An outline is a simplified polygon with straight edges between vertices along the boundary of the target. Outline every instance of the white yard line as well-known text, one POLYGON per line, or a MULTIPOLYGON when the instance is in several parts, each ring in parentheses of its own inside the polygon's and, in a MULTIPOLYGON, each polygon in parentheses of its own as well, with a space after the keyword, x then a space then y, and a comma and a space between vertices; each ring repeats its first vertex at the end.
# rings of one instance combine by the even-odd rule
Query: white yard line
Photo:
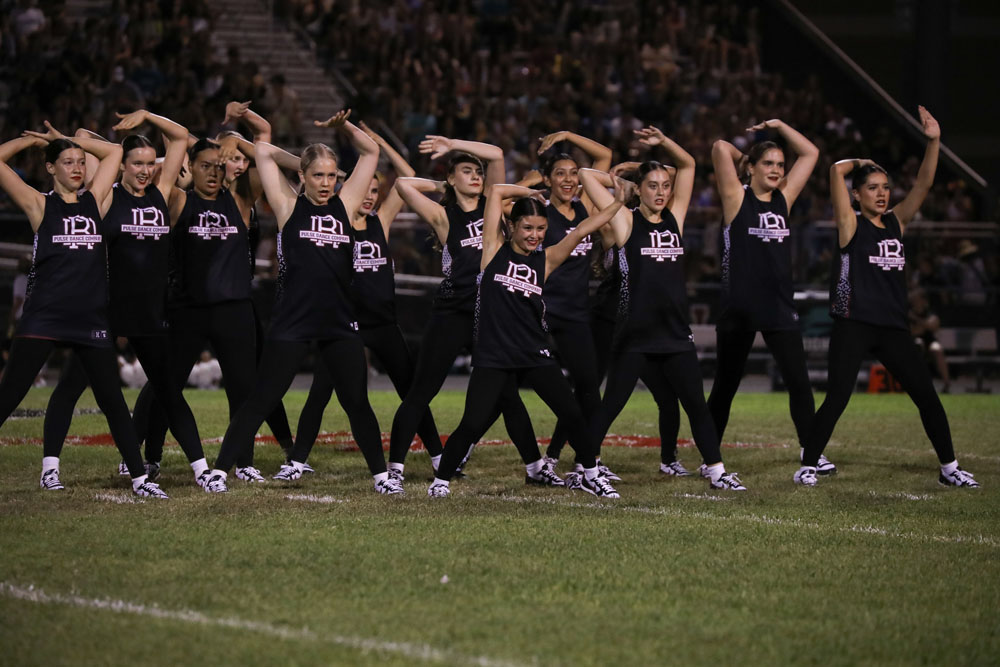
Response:
POLYGON ((104 492, 95 494, 94 499, 101 501, 110 502, 118 504, 142 504, 144 501, 137 497, 131 495, 127 495, 119 493, 104 492))
MULTIPOLYGON (((476 498, 517 503, 547 504, 556 506, 600 510, 611 512, 635 513, 665 516, 694 518, 730 522, 752 523, 797 528, 816 529, 830 529, 831 525, 804 521, 796 519, 750 514, 722 516, 701 511, 692 511, 679 508, 661 508, 623 505, 620 500, 598 501, 586 503, 570 501, 566 502, 555 499, 517 496, 477 494, 476 498)), ((976 544, 993 548, 1000 548, 1000 539, 987 535, 942 535, 902 532, 870 525, 833 527, 840 532, 878 535, 896 539, 922 542, 976 544)))
POLYGON ((309 494, 289 494, 285 496, 286 500, 309 502, 324 504, 345 503, 349 501, 343 499, 338 499, 331 496, 320 496, 309 494))
POLYGON ((924 494, 919 495, 902 492, 886 493, 879 493, 875 491, 870 491, 869 496, 877 498, 896 498, 917 501, 932 500, 935 496, 924 494))
POLYGON ((91 598, 70 594, 48 593, 32 586, 22 586, 0 581, 0 596, 42 604, 53 604, 88 609, 94 609, 214 627, 228 628, 297 641, 313 641, 334 644, 366 652, 371 651, 402 656, 408 659, 430 662, 470 665, 481 667, 519 667, 521 663, 515 663, 483 656, 466 656, 425 644, 388 641, 376 638, 356 637, 332 634, 312 630, 306 627, 297 628, 235 617, 213 616, 193 610, 173 610, 121 600, 91 598))

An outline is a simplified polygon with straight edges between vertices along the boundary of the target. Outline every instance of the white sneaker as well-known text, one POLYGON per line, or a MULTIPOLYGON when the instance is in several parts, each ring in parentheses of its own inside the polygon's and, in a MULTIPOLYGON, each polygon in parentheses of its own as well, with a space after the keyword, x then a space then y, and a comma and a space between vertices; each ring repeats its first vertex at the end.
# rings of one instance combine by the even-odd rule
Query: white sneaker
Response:
POLYGON ((564 479, 565 488, 572 490, 582 490, 582 480, 585 475, 581 472, 574 471, 567 474, 564 479))
POLYGON ((209 477, 203 488, 208 493, 225 493, 229 491, 226 483, 226 478, 219 474, 212 474, 212 471, 209 471, 209 477))
POLYGON ((148 497, 158 499, 167 499, 170 497, 164 492, 163 492, 159 485, 148 480, 132 490, 137 496, 144 497, 148 497))
POLYGON ((735 472, 729 472, 724 474, 716 481, 710 482, 710 488, 715 489, 738 491, 745 491, 747 490, 735 472))
POLYGON ((450 485, 437 482, 433 482, 428 488, 427 493, 429 497, 446 497, 450 495, 450 485))
POLYGON ((815 467, 803 466, 793 475, 793 480, 795 484, 811 487, 817 485, 817 471, 815 467))
POLYGON ((303 471, 300 471, 296 466, 289 464, 283 464, 278 473, 275 474, 272 479, 280 481, 292 481, 300 479, 303 471))
POLYGON ((953 472, 947 475, 942 472, 939 476, 939 483, 946 486, 950 486, 974 488, 980 488, 979 484, 974 478, 972 474, 960 468, 956 468, 953 472))
POLYGON ((680 462, 676 460, 667 464, 661 463, 659 469, 660 473, 667 475, 680 477, 689 476, 693 474, 683 466, 680 462))
POLYGON ((546 455, 542 457, 543 466, 550 468, 553 472, 557 468, 559 460, 558 458, 553 458, 546 455))
POLYGON ((403 472, 397 469, 389 468, 387 472, 388 472, 390 478, 395 480, 402 484, 405 479, 403 472))
POLYGON ((47 490, 64 490, 64 485, 60 482, 59 475, 59 470, 55 468, 50 468, 50 469, 43 471, 40 478, 40 488, 47 490))
POLYGON ((248 466, 242 468, 236 467, 236 477, 241 480, 251 483, 260 483, 268 481, 263 476, 259 470, 252 466, 248 466))
POLYGON ((599 475, 592 480, 587 478, 586 475, 582 475, 581 483, 579 489, 598 497, 616 499, 621 497, 611 484, 609 478, 602 475, 599 475))
POLYGON ((131 477, 130 473, 126 464, 122 459, 118 465, 118 476, 131 477))
POLYGON ((701 464, 698 469, 698 473, 702 478, 709 479, 711 478, 711 473, 709 472, 707 464, 701 464))
MULTIPOLYGON (((837 474, 837 468, 835 464, 831 462, 828 458, 821 454, 818 460, 816 468, 816 473, 823 476, 837 474)), ((804 448, 800 448, 800 463, 802 462, 804 455, 804 448)))
POLYGON ((598 467, 599 475, 611 481, 621 481, 621 477, 612 471, 605 465, 602 463, 598 462, 598 467))
POLYGON ((160 475, 160 463, 156 462, 145 462, 144 467, 149 481, 154 481, 158 479, 160 475))
POLYGON ((374 488, 377 493, 385 495, 404 495, 405 493, 402 483, 390 475, 387 479, 375 482, 374 488))
POLYGON ((565 486, 564 480, 558 476, 548 464, 543 464, 538 473, 534 475, 526 472, 525 479, 525 483, 529 485, 537 485, 563 487, 565 486))
POLYGON ((199 487, 207 490, 206 486, 209 482, 212 476, 212 469, 207 469, 197 476, 196 481, 199 487))

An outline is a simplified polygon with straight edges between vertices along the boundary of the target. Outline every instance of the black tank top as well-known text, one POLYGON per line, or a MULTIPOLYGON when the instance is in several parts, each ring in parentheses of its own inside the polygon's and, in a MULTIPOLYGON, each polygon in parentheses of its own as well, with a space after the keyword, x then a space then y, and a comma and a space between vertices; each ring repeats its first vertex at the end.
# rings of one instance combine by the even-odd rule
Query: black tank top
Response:
POLYGON ((612 322, 616 321, 619 313, 621 292, 619 260, 618 258, 620 250, 617 246, 612 246, 601 254, 599 260, 602 264, 603 276, 591 301, 591 318, 612 322))
POLYGON ((279 278, 269 338, 280 340, 302 341, 338 339, 357 335, 358 327, 350 294, 352 276, 353 238, 348 216, 339 196, 332 197, 326 205, 318 206, 310 202, 305 195, 299 195, 291 215, 278 235, 279 278))
POLYGON ((775 188, 770 202, 760 201, 749 186, 744 186, 744 198, 740 209, 730 225, 722 225, 722 286, 718 324, 720 328, 767 331, 799 328, 799 317, 794 305, 791 260, 790 231, 787 226, 788 212, 786 200, 782 192, 775 188))
MULTIPOLYGON (((545 284, 545 297, 547 314, 568 320, 582 322, 588 321, 588 306, 590 267, 590 253, 593 246, 590 236, 579 243, 565 262, 552 272, 545 284)), ((547 248, 559 242, 589 216, 585 207, 579 199, 573 199, 572 206, 575 216, 573 220, 568 220, 551 202, 546 206, 548 224, 543 244, 547 248)))
POLYGON ((689 325, 684 263, 684 249, 676 220, 668 208, 662 211, 663 221, 657 224, 648 222, 636 207, 633 211, 633 225, 630 237, 619 253, 621 280, 621 296, 616 345, 622 349, 653 353, 670 353, 695 349, 689 325))
POLYGON ((105 243, 99 226, 100 212, 94 197, 90 192, 82 192, 75 203, 66 203, 56 192, 46 194, 42 221, 34 236, 33 255, 22 317, 17 328, 17 336, 43 338, 105 348, 111 344, 108 328, 107 299, 107 268, 105 243))
POLYGON ((861 214, 857 214, 857 230, 845 248, 839 248, 831 278, 831 316, 877 325, 908 330, 908 302, 905 275, 905 255, 899 221, 891 211, 881 217, 885 228, 879 228, 861 214))
POLYGON ((215 200, 203 199, 192 190, 188 192, 186 203, 172 232, 172 260, 170 286, 171 305, 181 306, 213 304, 250 298, 250 277, 248 273, 249 250, 248 231, 235 200, 229 190, 222 189, 215 200))
POLYGON ((115 335, 126 336, 162 335, 166 333, 166 303, 169 260, 170 230, 167 205, 159 189, 155 187, 149 187, 141 198, 133 195, 120 184, 115 184, 112 191, 112 203, 101 225, 107 246, 110 299, 109 309, 111 329, 115 335))
POLYGON ((476 279, 480 272, 482 248, 482 238, 485 198, 481 196, 475 210, 464 212, 456 203, 445 206, 449 224, 448 236, 442 253, 442 270, 445 278, 440 285, 434 304, 435 309, 473 313, 476 301, 476 279))
POLYGON ((534 367, 554 363, 550 353, 547 332, 544 322, 545 306, 542 296, 545 273, 545 250, 525 255, 517 254, 508 243, 504 243, 479 277, 479 287, 476 307, 473 367, 512 368, 534 367))
POLYGON ((356 308, 359 325, 363 330, 396 323, 394 271, 387 240, 378 214, 371 214, 366 217, 366 230, 353 229, 354 240, 353 261, 354 275, 352 293, 356 308))

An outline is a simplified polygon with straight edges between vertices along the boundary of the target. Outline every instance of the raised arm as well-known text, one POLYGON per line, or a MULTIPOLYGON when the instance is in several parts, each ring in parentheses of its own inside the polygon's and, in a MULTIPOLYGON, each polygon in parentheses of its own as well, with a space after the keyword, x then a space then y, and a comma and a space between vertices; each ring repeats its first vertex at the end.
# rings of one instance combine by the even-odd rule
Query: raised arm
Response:
POLYGON ((271 142, 271 125, 267 120, 249 108, 251 101, 244 102, 232 101, 227 104, 225 117, 223 121, 223 126, 241 119, 244 122, 250 127, 253 137, 254 142, 271 142))
POLYGON ((47 145, 46 141, 37 137, 26 135, 0 144, 0 186, 11 198, 18 207, 22 209, 28 218, 33 231, 37 231, 44 214, 44 196, 34 188, 25 183, 7 163, 11 159, 17 154, 30 147, 43 147, 47 145))
POLYGON ((722 204, 724 224, 729 225, 738 213, 743 201, 744 195, 743 185, 740 180, 737 168, 744 156, 735 146, 727 141, 719 139, 712 146, 712 160, 715 173, 717 186, 722 204))
POLYGON ((913 187, 904 199, 892 209, 903 228, 913 219, 933 184, 940 150, 940 128, 938 122, 933 117, 923 106, 918 106, 918 112, 923 128, 924 134, 928 141, 923 159, 915 181, 913 187))
MULTIPOLYGON (((92 180, 97 171, 99 164, 99 159, 90 153, 85 152, 86 168, 87 175, 85 179, 85 187, 89 188, 92 180)), ((89 137, 94 139, 111 143, 109 140, 99 134, 83 128, 78 128, 74 135, 74 141, 80 138, 85 138, 89 137)), ((102 207, 102 213, 105 211, 102 207)))
POLYGON ((379 147, 363 130, 348 121, 351 111, 347 109, 339 112, 326 121, 313 121, 317 127, 332 127, 347 134, 349 140, 359 155, 358 159, 352 172, 341 188, 339 196, 347 212, 349 218, 353 216, 365 197, 378 165, 379 147))
POLYGON ((838 241, 840 249, 846 247, 853 238, 857 227, 857 219, 852 207, 850 195, 845 177, 855 169, 868 164, 872 164, 871 160, 848 159, 839 161, 832 165, 830 171, 830 190, 835 222, 838 230, 838 241))
MULTIPOLYGON (((615 186, 613 178, 610 174, 592 169, 584 168, 579 171, 581 183, 585 191, 593 202, 602 210, 611 204, 616 197, 607 189, 615 186)), ((614 232, 615 243, 620 247, 624 246, 631 234, 632 228, 632 214, 627 208, 619 208, 610 220, 610 224, 614 232)))
POLYGON ((788 148, 796 154, 796 161, 790 170, 786 171, 785 182, 780 188, 790 209, 806 184, 818 160, 820 150, 802 134, 779 119, 770 119, 747 129, 748 133, 766 128, 775 129, 784 140, 788 148))
POLYGON ((601 171, 606 171, 611 167, 612 153, 611 149, 593 140, 569 131, 560 131, 548 135, 542 138, 538 152, 539 156, 559 142, 566 141, 579 148, 591 158, 591 168, 601 171))
POLYGON ((446 182, 414 177, 403 177, 397 179, 394 188, 410 209, 431 226, 441 243, 445 243, 448 235, 449 225, 446 212, 443 206, 428 197, 426 193, 437 192, 443 194, 446 182))
POLYGON ((546 278, 568 258, 579 243, 592 233, 596 232, 610 222, 621 209, 631 191, 630 184, 614 176, 615 193, 611 203, 587 218, 576 227, 559 242, 546 249, 546 278))
POLYGON ((504 242, 504 237, 501 230, 501 220, 503 216, 505 205, 505 201, 513 198, 530 197, 538 194, 536 190, 513 184, 497 184, 492 189, 487 198, 484 216, 482 240, 483 238, 483 250, 481 260, 481 271, 486 268, 504 242))
MULTIPOLYGON (((122 158, 122 145, 87 136, 80 136, 73 139, 85 152, 93 155, 99 159, 97 169, 87 189, 94 197, 99 206, 104 202, 118 176, 122 158)), ((47 120, 43 122, 47 129, 47 133, 27 132, 25 133, 48 141, 67 137, 57 130, 47 120)))
POLYGON ((634 131, 642 144, 649 146, 660 146, 665 149, 673 163, 674 169, 671 174, 672 182, 672 195, 668 207, 678 223, 679 230, 683 233, 683 224, 689 205, 694 186, 696 163, 693 157, 675 142, 664 135, 662 131, 650 125, 649 127, 634 131))
POLYGON ((174 191, 174 185, 180 173, 186 152, 186 140, 189 134, 187 129, 175 122, 165 117, 154 114, 146 110, 141 110, 125 115, 116 113, 120 121, 113 129, 117 131, 128 131, 140 125, 144 122, 148 122, 162 132, 166 149, 157 186, 168 204, 174 191))
MULTIPOLYGON (((368 127, 364 122, 359 122, 359 126, 378 146, 380 151, 386 155, 398 177, 413 177, 415 172, 402 155, 387 141, 368 127)), ((378 211, 385 236, 388 238, 389 228, 401 209, 404 202, 397 190, 393 187, 381 203, 378 211)))
POLYGON ((280 149, 266 142, 259 142, 255 150, 258 173, 269 204, 274 212, 278 222, 279 228, 283 227, 293 212, 296 200, 296 196, 287 188, 287 181, 281 173, 274 156, 280 149))
POLYGON ((506 174, 503 151, 497 146, 480 142, 451 139, 446 137, 435 135, 427 135, 418 147, 421 153, 430 153, 432 159, 436 159, 452 151, 458 151, 468 153, 485 161, 486 165, 484 180, 484 194, 489 195, 490 189, 494 184, 503 183, 506 178, 506 174))

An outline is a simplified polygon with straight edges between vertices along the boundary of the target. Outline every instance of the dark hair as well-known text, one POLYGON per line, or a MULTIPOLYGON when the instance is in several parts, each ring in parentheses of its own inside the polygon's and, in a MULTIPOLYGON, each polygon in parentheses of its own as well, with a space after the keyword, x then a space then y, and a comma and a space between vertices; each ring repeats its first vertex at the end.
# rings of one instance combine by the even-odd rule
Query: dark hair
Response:
POLYGON ((132 134, 125 137, 126 138, 122 141, 123 155, 123 163, 131 151, 140 148, 153 148, 153 145, 148 138, 142 135, 132 134))
POLYGON ((640 164, 636 172, 635 179, 636 184, 639 185, 644 181, 647 175, 654 171, 663 170, 669 172, 668 168, 659 161, 651 160, 640 164))
POLYGON ((518 221, 527 216, 538 216, 547 217, 546 206, 537 199, 533 197, 524 197, 515 201, 511 209, 511 212, 502 228, 505 238, 509 239, 518 221))
MULTIPOLYGON (((468 153, 462 152, 453 152, 448 162, 448 175, 452 175, 459 164, 466 163, 470 163, 475 165, 481 170, 485 172, 485 167, 481 159, 468 153)), ((440 202, 443 207, 457 202, 457 197, 453 187, 447 183, 445 185, 445 192, 440 202)))
POLYGON ((55 163, 63 151, 71 149, 83 149, 76 143, 70 139, 60 138, 52 141, 45 147, 45 159, 47 163, 55 163))
POLYGON ((886 170, 876 164, 867 164, 859 168, 854 169, 851 174, 851 183, 852 189, 857 190, 865 184, 869 176, 874 173, 880 173, 884 174, 888 177, 886 170))
POLYGON ((197 141, 194 145, 189 148, 188 153, 189 160, 192 164, 199 153, 206 150, 217 150, 220 148, 220 144, 212 139, 202 138, 197 141))
POLYGON ((545 157, 543 159, 541 163, 541 173, 546 177, 550 177, 557 163, 564 160, 572 161, 575 165, 579 166, 575 159, 569 154, 562 152, 552 153, 545 157))
POLYGON ((783 150, 779 145, 772 141, 763 141, 752 146, 747 154, 748 164, 755 165, 768 150, 777 149, 783 152, 783 150))

